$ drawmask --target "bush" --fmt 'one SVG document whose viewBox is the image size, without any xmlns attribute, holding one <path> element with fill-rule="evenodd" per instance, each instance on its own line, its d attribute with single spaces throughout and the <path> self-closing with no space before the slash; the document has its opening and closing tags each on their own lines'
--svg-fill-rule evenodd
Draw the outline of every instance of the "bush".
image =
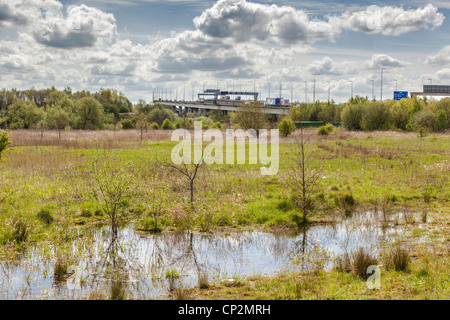
<svg viewBox="0 0 450 320">
<path fill-rule="evenodd" d="M 125 130 L 133 129 L 134 128 L 134 124 L 133 124 L 132 120 L 128 119 L 126 119 L 122 121 L 122 128 Z"/>
<path fill-rule="evenodd" d="M 175 122 L 176 118 L 174 112 L 161 106 L 162 105 L 156 105 L 154 109 L 150 112 L 148 118 L 151 123 L 154 122 L 159 123 L 157 124 L 161 126 L 166 119 L 170 120 L 171 122 Z"/>
<path fill-rule="evenodd" d="M 350 104 L 345 107 L 345 108 L 342 113 L 342 119 L 343 125 L 346 129 L 351 130 L 359 130 L 362 128 L 361 125 L 363 113 L 363 105 L 361 104 Z"/>
<path fill-rule="evenodd" d="M 422 110 L 417 113 L 414 117 L 413 123 L 414 125 L 415 130 L 419 131 L 420 127 L 430 131 L 434 130 L 436 119 L 436 115 L 430 110 Z"/>
<path fill-rule="evenodd" d="M 390 116 L 389 106 L 385 104 L 377 102 L 372 103 L 368 103 L 363 109 L 363 114 L 361 120 L 361 128 L 366 131 L 380 130 L 389 128 Z"/>
<path fill-rule="evenodd" d="M 170 130 L 174 129 L 174 125 L 169 119 L 165 119 L 161 126 L 162 129 L 165 130 Z"/>
<path fill-rule="evenodd" d="M 222 129 L 222 124 L 219 122 L 215 122 L 213 128 L 220 129 Z"/>
<path fill-rule="evenodd" d="M 51 224 L 54 220 L 53 214 L 51 209 L 49 208 L 43 208 L 36 215 L 39 220 L 46 224 Z"/>
<path fill-rule="evenodd" d="M 320 127 L 318 130 L 318 133 L 321 135 L 329 135 L 329 134 L 333 129 L 334 128 L 332 124 L 329 123 L 325 125 Z"/>
<path fill-rule="evenodd" d="M 1 159 L 2 153 L 5 151 L 12 142 L 10 140 L 10 136 L 8 133 L 8 131 L 4 131 L 0 133 L 0 161 Z"/>
<path fill-rule="evenodd" d="M 368 267 L 373 265 L 377 265 L 377 259 L 369 254 L 365 252 L 364 248 L 360 247 L 358 251 L 354 254 L 353 261 L 353 268 L 355 272 L 359 277 L 363 279 L 367 279 L 368 277 L 367 271 Z"/>
<path fill-rule="evenodd" d="M 157 124 L 159 123 L 153 122 L 150 126 L 151 129 L 156 130 L 160 129 L 160 126 Z"/>
<path fill-rule="evenodd" d="M 280 132 L 281 136 L 285 137 L 289 136 L 292 132 L 294 132 L 296 128 L 295 124 L 292 120 L 292 119 L 286 117 L 284 118 L 283 118 L 278 127 Z"/>
<path fill-rule="evenodd" d="M 447 115 L 445 111 L 443 110 L 439 110 L 436 116 L 435 129 L 437 131 L 444 131 L 447 129 L 448 123 Z"/>
</svg>

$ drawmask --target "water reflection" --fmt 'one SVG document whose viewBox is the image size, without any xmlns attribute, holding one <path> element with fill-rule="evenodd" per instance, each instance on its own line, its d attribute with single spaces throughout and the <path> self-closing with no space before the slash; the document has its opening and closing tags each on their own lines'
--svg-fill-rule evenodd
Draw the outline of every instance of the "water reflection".
<svg viewBox="0 0 450 320">
<path fill-rule="evenodd" d="M 116 237 L 112 237 L 107 227 L 94 232 L 87 240 L 77 240 L 65 251 L 60 248 L 53 248 L 52 252 L 43 253 L 39 248 L 30 249 L 20 260 L 0 263 L 0 299 L 75 299 L 89 296 L 97 298 L 100 293 L 109 298 L 155 299 L 164 297 L 173 286 L 184 287 L 203 286 L 224 278 L 243 277 L 253 275 L 272 275 L 282 271 L 298 271 L 319 268 L 330 269 L 335 257 L 344 253 L 350 253 L 362 246 L 369 250 L 374 249 L 382 242 L 390 240 L 389 234 L 394 231 L 393 227 L 381 228 L 374 213 L 365 213 L 348 218 L 337 224 L 323 225 L 300 229 L 296 233 L 276 232 L 272 233 L 252 231 L 205 234 L 189 232 L 171 232 L 158 235 L 137 233 L 131 228 L 122 229 Z M 67 269 L 65 278 L 59 279 L 55 276 L 57 252 L 64 252 L 70 264 Z"/>
</svg>

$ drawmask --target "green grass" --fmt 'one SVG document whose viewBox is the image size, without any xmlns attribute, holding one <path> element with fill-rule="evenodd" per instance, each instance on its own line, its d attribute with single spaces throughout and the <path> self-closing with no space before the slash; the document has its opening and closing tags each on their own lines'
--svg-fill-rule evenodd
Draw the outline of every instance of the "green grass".
<svg viewBox="0 0 450 320">
<path fill-rule="evenodd" d="M 449 211 L 450 191 L 450 178 L 447 167 L 450 154 L 450 136 L 443 136 L 435 141 L 399 135 L 376 135 L 370 139 L 360 136 L 344 140 L 323 139 L 317 142 L 317 159 L 322 166 L 323 176 L 321 180 L 323 191 L 316 200 L 316 210 L 308 220 L 321 222 L 342 212 L 349 204 L 361 209 L 370 209 L 387 196 L 391 197 L 395 208 L 411 208 L 418 211 L 422 209 Z M 98 204 L 92 197 L 91 180 L 92 164 L 96 150 L 56 147 L 14 147 L 1 164 L 1 198 L 6 197 L 0 205 L 0 241 L 6 243 L 12 229 L 8 221 L 18 216 L 30 226 L 26 242 L 55 241 L 54 234 L 63 226 L 89 228 L 93 225 L 108 223 Z M 259 170 L 262 165 L 210 165 L 200 171 L 195 187 L 196 210 L 190 213 L 187 183 L 182 175 L 172 174 L 166 183 L 172 186 L 169 196 L 169 207 L 160 224 L 165 229 L 183 228 L 187 225 L 178 220 L 180 213 L 173 213 L 175 207 L 190 219 L 189 226 L 199 230 L 213 230 L 220 227 L 248 227 L 254 226 L 295 228 L 298 224 L 298 213 L 290 201 L 290 190 L 284 186 L 282 177 L 290 163 L 294 148 L 293 143 L 282 143 L 280 147 L 280 173 L 276 176 L 262 176 Z M 168 141 L 144 142 L 140 147 L 134 146 L 106 150 L 113 159 L 131 166 L 136 172 L 144 172 L 152 159 L 169 160 L 171 151 L 177 143 Z M 131 206 L 131 221 L 142 221 L 139 203 Z M 46 216 L 52 223 L 42 223 L 36 213 L 43 208 L 51 208 L 51 214 Z M 151 221 L 144 219 L 144 227 L 151 227 Z"/>
</svg>

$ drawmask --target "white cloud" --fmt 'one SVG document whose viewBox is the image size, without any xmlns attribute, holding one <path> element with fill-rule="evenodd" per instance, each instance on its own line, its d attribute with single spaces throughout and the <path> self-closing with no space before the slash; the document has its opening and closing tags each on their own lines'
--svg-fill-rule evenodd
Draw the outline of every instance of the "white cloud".
<svg viewBox="0 0 450 320">
<path fill-rule="evenodd" d="M 379 7 L 373 7 L 373 10 L 369 10 L 354 12 L 347 12 L 338 17 L 334 17 L 331 21 L 336 20 L 336 23 L 341 25 L 342 28 L 360 32 L 388 35 L 389 36 L 395 36 L 428 27 L 433 28 L 439 27 L 443 22 L 445 18 L 444 14 L 439 13 L 437 8 L 431 4 L 426 5 L 428 6 L 414 10 L 406 10 L 402 8 L 389 6 Z"/>
<path fill-rule="evenodd" d="M 327 56 L 320 60 L 313 61 L 308 68 L 310 74 L 333 75 L 339 75 L 350 74 L 355 73 L 355 69 L 351 62 L 348 61 L 336 62 L 331 58 Z"/>
<path fill-rule="evenodd" d="M 435 65 L 440 66 L 445 65 L 450 63 L 450 46 L 447 46 L 442 49 L 435 55 L 431 55 L 426 58 L 426 63 L 429 65 Z"/>
<path fill-rule="evenodd" d="M 407 63 L 409 62 L 399 60 L 389 56 L 390 55 L 382 54 L 374 54 L 366 63 L 367 68 L 371 69 L 375 69 L 383 67 L 400 68 L 406 67 L 411 64 Z"/>
<path fill-rule="evenodd" d="M 443 69 L 442 69 L 437 72 L 436 71 L 436 76 L 441 80 L 446 80 L 450 79 L 450 68 L 445 68 Z"/>
</svg>

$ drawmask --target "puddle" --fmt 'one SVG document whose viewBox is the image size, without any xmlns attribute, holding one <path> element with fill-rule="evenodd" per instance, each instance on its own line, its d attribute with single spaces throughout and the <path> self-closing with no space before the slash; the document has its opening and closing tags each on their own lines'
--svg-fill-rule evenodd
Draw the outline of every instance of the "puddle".
<svg viewBox="0 0 450 320">
<path fill-rule="evenodd" d="M 156 235 L 137 233 L 130 227 L 120 231 L 119 239 L 112 251 L 116 253 L 112 256 L 107 227 L 94 231 L 88 242 L 75 241 L 64 255 L 73 259 L 67 271 L 70 275 L 57 281 L 54 275 L 55 265 L 54 252 L 61 248 L 53 248 L 51 252 L 43 252 L 42 248 L 29 249 L 20 260 L 12 262 L 0 262 L 0 299 L 76 299 L 87 296 L 93 292 L 100 292 L 108 296 L 113 292 L 125 292 L 125 296 L 137 299 L 164 299 L 170 288 L 167 273 L 174 275 L 172 284 L 177 287 L 187 288 L 197 286 L 200 278 L 207 278 L 208 283 L 217 283 L 224 279 L 257 275 L 274 275 L 280 272 L 306 270 L 322 262 L 325 269 L 332 268 L 334 257 L 342 253 L 351 252 L 362 246 L 376 253 L 378 248 L 382 243 L 391 241 L 391 234 L 398 232 L 396 227 L 382 228 L 374 220 L 379 221 L 379 215 L 372 213 L 362 213 L 333 225 L 320 225 L 292 234 L 281 234 L 253 231 L 206 234 L 183 232 Z M 120 270 L 120 281 L 116 281 L 111 269 Z"/>
</svg>

